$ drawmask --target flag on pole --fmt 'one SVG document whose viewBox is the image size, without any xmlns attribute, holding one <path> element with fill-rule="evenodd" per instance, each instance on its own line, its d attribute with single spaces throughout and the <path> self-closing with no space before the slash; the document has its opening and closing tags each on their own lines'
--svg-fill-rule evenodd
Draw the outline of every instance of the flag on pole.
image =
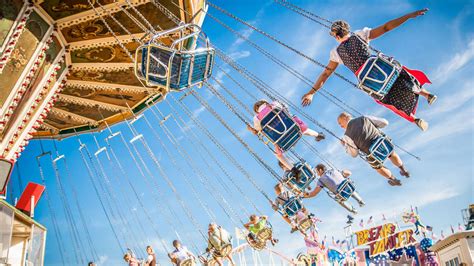
<svg viewBox="0 0 474 266">
<path fill-rule="evenodd" d="M 385 221 L 386 221 L 386 218 L 384 214 L 382 214 L 382 220 Z"/>
<path fill-rule="evenodd" d="M 431 237 L 433 240 L 437 240 L 438 238 L 433 231 L 431 233 Z"/>
<path fill-rule="evenodd" d="M 443 230 L 441 230 L 441 235 L 440 233 L 441 239 L 442 239 L 446 238 L 445 237 Z"/>
<path fill-rule="evenodd" d="M 235 230 L 235 232 L 237 239 L 245 240 L 246 239 L 246 235 L 243 231 L 242 229 L 236 227 Z"/>
<path fill-rule="evenodd" d="M 364 227 L 363 219 L 362 218 L 359 224 L 360 227 Z"/>
<path fill-rule="evenodd" d="M 458 231 L 460 232 L 464 231 L 464 229 L 461 224 L 462 223 L 458 223 Z"/>
<path fill-rule="evenodd" d="M 373 216 L 370 216 L 367 222 L 367 225 L 371 224 L 373 221 Z"/>
<path fill-rule="evenodd" d="M 450 227 L 452 234 L 456 233 L 455 232 L 454 228 L 451 224 Z"/>
</svg>

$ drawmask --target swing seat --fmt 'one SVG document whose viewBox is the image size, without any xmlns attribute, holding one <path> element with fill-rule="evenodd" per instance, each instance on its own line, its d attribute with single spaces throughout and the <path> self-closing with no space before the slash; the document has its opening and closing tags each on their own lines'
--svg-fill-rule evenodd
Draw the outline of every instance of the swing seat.
<svg viewBox="0 0 474 266">
<path fill-rule="evenodd" d="M 310 256 L 304 253 L 300 253 L 297 255 L 297 259 L 298 265 L 312 266 L 312 260 Z"/>
<path fill-rule="evenodd" d="M 336 198 L 340 201 L 345 201 L 349 199 L 351 197 L 355 190 L 355 187 L 352 181 L 351 180 L 346 178 L 338 187 L 337 190 Z"/>
<path fill-rule="evenodd" d="M 253 237 L 250 235 L 251 233 L 246 236 L 246 239 L 248 243 L 253 249 L 257 250 L 261 250 L 265 248 L 266 246 L 266 242 L 272 238 L 272 233 L 273 235 L 271 224 L 267 222 L 266 227 L 261 230 L 256 234 L 253 234 Z"/>
<path fill-rule="evenodd" d="M 179 266 L 192 266 L 196 265 L 196 264 L 193 258 L 188 258 L 186 259 L 181 261 L 178 265 Z"/>
<path fill-rule="evenodd" d="M 369 153 L 366 157 L 366 159 L 371 165 L 375 163 L 383 164 L 388 157 L 392 154 L 394 150 L 394 146 L 389 138 L 385 135 L 381 135 L 373 142 L 369 149 Z"/>
<path fill-rule="evenodd" d="M 356 72 L 356 74 L 359 80 L 359 88 L 371 96 L 376 96 L 374 97 L 381 101 L 390 90 L 399 75 L 401 70 L 401 66 L 395 61 L 391 58 L 386 57 L 382 54 L 377 55 L 369 57 L 362 67 Z"/>
<path fill-rule="evenodd" d="M 305 232 L 310 229 L 313 225 L 314 224 L 312 219 L 308 217 L 302 220 L 298 223 L 298 228 L 301 232 Z"/>
<path fill-rule="evenodd" d="M 283 214 L 287 215 L 288 217 L 292 217 L 296 215 L 303 207 L 302 203 L 300 198 L 296 197 L 290 197 L 286 203 L 282 206 L 282 210 Z"/>
<path fill-rule="evenodd" d="M 287 110 L 275 107 L 267 106 L 262 111 L 258 116 L 262 116 L 261 121 L 262 131 L 266 138 L 271 142 L 276 145 L 284 152 L 288 150 L 294 146 L 302 136 L 302 132 L 300 128 L 288 112 Z"/>
<path fill-rule="evenodd" d="M 135 73 L 138 78 L 145 81 L 147 86 L 164 86 L 167 90 L 180 91 L 196 85 L 200 85 L 204 82 L 211 76 L 215 54 L 215 50 L 211 47 L 207 38 L 201 30 L 199 26 L 192 24 L 186 24 L 169 30 L 163 31 L 153 36 L 149 42 L 141 46 L 136 50 L 135 59 Z M 166 46 L 158 41 L 159 39 L 171 34 L 179 34 L 180 38 L 174 40 L 170 46 Z M 201 37 L 206 40 L 206 46 L 195 49 L 187 49 Z M 183 43 L 188 40 L 187 46 Z"/>
<path fill-rule="evenodd" d="M 294 169 L 299 173 L 299 183 L 297 180 L 297 176 L 295 171 L 288 172 L 284 185 L 291 190 L 295 194 L 300 194 L 304 192 L 316 178 L 315 174 L 312 170 L 310 165 L 303 161 L 300 161 L 294 165 Z"/>
<path fill-rule="evenodd" d="M 214 249 L 212 253 L 212 255 L 214 258 L 218 258 L 225 257 L 231 253 L 232 251 L 232 245 L 230 244 L 224 244 L 221 248 L 220 250 Z"/>
</svg>

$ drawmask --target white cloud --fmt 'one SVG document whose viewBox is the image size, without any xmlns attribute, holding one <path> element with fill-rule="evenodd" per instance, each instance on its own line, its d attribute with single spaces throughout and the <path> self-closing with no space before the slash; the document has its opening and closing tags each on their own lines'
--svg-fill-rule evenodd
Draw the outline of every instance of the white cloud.
<svg viewBox="0 0 474 266">
<path fill-rule="evenodd" d="M 248 57 L 251 55 L 250 51 L 245 50 L 241 50 L 241 51 L 232 52 L 227 55 L 235 61 Z"/>
<path fill-rule="evenodd" d="M 462 68 L 467 64 L 471 62 L 474 57 L 474 39 L 472 39 L 465 50 L 455 54 L 451 59 L 447 62 L 442 63 L 436 70 L 433 76 L 433 81 L 439 85 L 443 83 L 449 79 L 454 73 Z"/>
<path fill-rule="evenodd" d="M 446 118 L 442 120 L 442 122 L 437 124 L 433 126 L 425 133 L 421 133 L 413 137 L 406 141 L 401 145 L 404 147 L 409 147 L 410 150 L 414 150 L 428 145 L 436 141 L 440 141 L 440 139 L 444 139 L 463 132 L 471 130 L 472 131 L 474 124 L 474 120 L 472 117 L 472 113 L 467 111 L 463 112 L 462 111 L 458 112 L 454 112 Z"/>
</svg>

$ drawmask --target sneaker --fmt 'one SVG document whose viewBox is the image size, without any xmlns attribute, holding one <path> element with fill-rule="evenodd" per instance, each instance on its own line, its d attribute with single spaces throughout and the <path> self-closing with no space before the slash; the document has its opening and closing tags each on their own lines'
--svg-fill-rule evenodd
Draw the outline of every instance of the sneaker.
<svg viewBox="0 0 474 266">
<path fill-rule="evenodd" d="M 357 211 L 353 206 L 350 211 L 351 213 L 356 214 L 357 214 Z"/>
<path fill-rule="evenodd" d="M 293 233 L 299 230 L 297 229 L 299 228 L 293 227 L 290 232 L 291 233 Z"/>
<path fill-rule="evenodd" d="M 405 177 L 408 178 L 410 177 L 410 173 L 404 169 L 400 169 L 400 174 Z"/>
<path fill-rule="evenodd" d="M 437 96 L 433 94 L 429 94 L 427 100 L 429 105 L 431 105 L 437 100 Z"/>
<path fill-rule="evenodd" d="M 358 202 L 358 203 L 360 207 L 364 207 L 365 206 L 365 202 L 362 201 Z"/>
<path fill-rule="evenodd" d="M 325 137 L 324 133 L 320 132 L 319 131 L 318 136 L 315 137 L 316 141 L 318 142 L 325 139 Z"/>
<path fill-rule="evenodd" d="M 388 183 L 392 186 L 401 186 L 401 181 L 395 178 L 392 178 L 388 180 Z"/>
<path fill-rule="evenodd" d="M 426 131 L 427 130 L 429 126 L 427 122 L 421 119 L 415 119 L 415 123 L 422 131 Z"/>
<path fill-rule="evenodd" d="M 278 242 L 278 239 L 273 239 L 271 242 L 274 247 Z"/>
</svg>

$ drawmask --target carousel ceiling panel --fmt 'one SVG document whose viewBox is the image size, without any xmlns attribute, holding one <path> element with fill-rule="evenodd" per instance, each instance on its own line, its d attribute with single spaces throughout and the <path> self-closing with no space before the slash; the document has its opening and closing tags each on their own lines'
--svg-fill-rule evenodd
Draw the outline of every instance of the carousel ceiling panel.
<svg viewBox="0 0 474 266">
<path fill-rule="evenodd" d="M 113 35 L 89 5 L 89 0 L 36 0 L 35 5 L 45 17 L 49 16 L 54 22 L 58 31 L 59 40 L 66 49 L 66 57 L 64 69 L 68 71 L 67 78 L 58 99 L 53 108 L 46 118 L 44 123 L 35 135 L 37 137 L 68 137 L 76 131 L 81 132 L 104 129 L 107 124 L 111 125 L 133 117 L 133 113 L 138 113 L 148 108 L 146 102 L 156 102 L 163 99 L 163 88 L 144 88 L 134 73 L 133 62 L 117 43 Z M 204 0 L 129 0 L 147 21 L 146 24 L 138 15 L 124 0 L 90 0 L 94 5 L 114 32 L 122 42 L 130 54 L 134 55 L 139 45 L 127 32 L 128 31 L 137 37 L 146 41 L 150 36 L 128 16 L 131 14 L 145 26 L 152 25 L 157 31 L 169 29 L 176 26 L 169 18 L 160 11 L 152 1 L 158 1 L 177 17 L 183 19 L 185 14 L 180 10 L 180 6 L 190 13 L 196 12 L 203 4 Z M 31 38 L 22 40 L 22 49 L 15 53 L 21 59 L 23 53 L 27 59 L 36 46 L 39 38 L 33 41 L 33 36 L 40 36 L 43 31 L 31 24 Z M 9 73 L 5 78 L 12 76 L 12 83 L 5 83 L 13 87 L 13 81 L 18 79 L 19 75 L 12 75 L 13 67 L 9 66 L 5 72 Z M 13 58 L 17 71 L 21 71 L 23 61 Z M 171 41 L 170 37 L 165 37 L 160 40 L 168 45 Z M 114 18 L 126 27 L 126 31 L 117 24 Z M 99 5 L 104 5 L 108 13 L 102 10 Z M 114 19 L 107 15 L 110 11 Z M 126 13 L 119 8 L 126 8 Z M 39 17 L 33 14 L 29 17 Z M 2 3 L 9 0 L 0 0 Z"/>
<path fill-rule="evenodd" d="M 16 19 L 25 1 L 19 0 L 0 0 L 0 47 L 3 45 L 10 31 L 13 26 Z"/>
<path fill-rule="evenodd" d="M 91 70 L 81 69 L 71 70 L 68 79 L 71 80 L 77 80 L 95 82 L 117 84 L 118 87 L 121 83 L 123 85 L 138 86 L 142 86 L 140 82 L 136 77 L 134 73 L 133 68 L 129 69 L 119 70 Z"/>
<path fill-rule="evenodd" d="M 83 122 L 75 121 L 71 118 L 62 116 L 60 114 L 51 112 L 45 120 L 45 126 L 43 126 L 43 128 L 49 130 L 53 130 L 47 126 L 49 125 L 60 130 L 64 130 L 64 129 L 77 127 L 83 125 Z"/>
<path fill-rule="evenodd" d="M 4 69 L 0 75 L 0 105 L 3 105 L 10 93 L 10 92 L 18 81 L 23 72 L 26 68 L 29 61 L 34 59 L 33 54 L 50 27 L 50 25 L 45 21 L 35 12 L 33 12 L 26 23 L 26 27 L 20 36 L 16 45 Z"/>
<path fill-rule="evenodd" d="M 39 5 L 47 12 L 49 16 L 55 20 L 61 19 L 70 16 L 74 15 L 78 13 L 86 11 L 91 9 L 90 5 L 88 0 L 66 0 L 68 1 L 60 0 L 46 0 Z M 98 8 L 100 5 L 98 4 L 105 5 L 110 4 L 116 1 L 114 0 L 92 0 L 93 5 Z"/>
<path fill-rule="evenodd" d="M 67 112 L 79 115 L 79 116 L 98 121 L 103 120 L 102 116 L 105 117 L 109 117 L 115 115 L 119 113 L 123 110 L 121 106 L 117 106 L 117 108 L 111 108 L 108 105 L 106 109 L 104 104 L 101 105 L 101 102 L 97 102 L 95 106 L 89 102 L 85 105 L 84 101 L 78 102 L 74 102 L 69 98 L 65 101 L 61 99 L 55 103 L 55 108 L 63 110 Z M 79 101 L 81 98 L 76 99 Z M 100 107 L 100 112 L 98 111 Z"/>
<path fill-rule="evenodd" d="M 71 51 L 71 60 L 73 64 L 76 63 L 116 63 L 121 62 L 132 63 L 132 60 L 128 56 L 124 50 L 118 45 L 105 45 L 105 46 L 94 48 L 90 48 L 82 49 Z M 133 55 L 134 55 L 137 48 L 138 48 L 139 44 L 135 42 L 130 42 L 125 44 L 124 44 L 128 51 Z"/>
<path fill-rule="evenodd" d="M 123 91 L 118 88 L 116 89 L 107 89 L 107 90 L 92 88 L 83 88 L 75 86 L 66 86 L 62 92 L 64 94 L 83 98 L 96 101 L 119 106 L 126 106 L 127 103 L 129 107 L 130 106 L 134 106 L 144 99 L 149 94 L 144 91 L 132 93 Z"/>
<path fill-rule="evenodd" d="M 62 31 L 67 43 L 98 39 L 106 37 L 113 37 L 112 33 L 108 31 L 108 30 L 100 18 L 96 18 L 62 29 Z M 176 25 L 173 22 L 165 16 L 161 14 L 157 14 L 158 11 L 152 3 L 146 3 L 135 8 L 148 20 L 151 25 L 166 29 Z M 117 21 L 118 21 L 132 34 L 144 33 L 143 31 L 125 12 L 121 11 L 111 14 Z M 105 16 L 104 18 L 107 23 L 115 34 L 116 35 L 127 35 L 128 33 L 121 27 L 109 16 Z M 174 13 L 180 9 L 171 4 L 167 7 L 176 9 L 172 12 Z M 136 15 L 130 8 L 129 13 Z"/>
</svg>

